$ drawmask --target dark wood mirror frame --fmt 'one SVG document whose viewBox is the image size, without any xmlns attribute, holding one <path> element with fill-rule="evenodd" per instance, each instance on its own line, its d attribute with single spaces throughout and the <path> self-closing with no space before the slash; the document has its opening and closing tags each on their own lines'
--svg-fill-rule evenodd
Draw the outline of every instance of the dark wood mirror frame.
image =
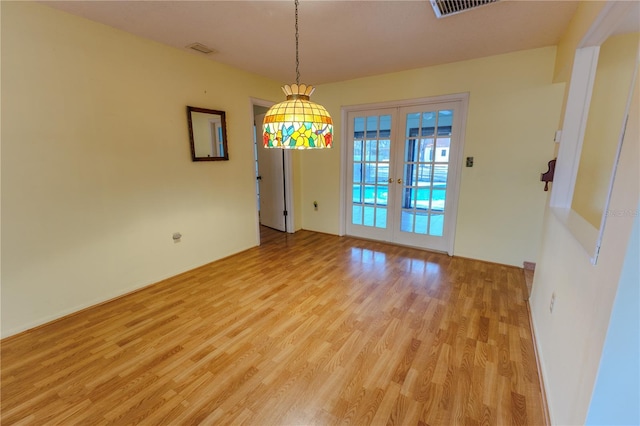
<svg viewBox="0 0 640 426">
<path fill-rule="evenodd" d="M 192 161 L 229 161 L 227 142 L 226 121 L 225 112 L 223 111 L 187 106 L 187 112 L 190 142 Z"/>
</svg>

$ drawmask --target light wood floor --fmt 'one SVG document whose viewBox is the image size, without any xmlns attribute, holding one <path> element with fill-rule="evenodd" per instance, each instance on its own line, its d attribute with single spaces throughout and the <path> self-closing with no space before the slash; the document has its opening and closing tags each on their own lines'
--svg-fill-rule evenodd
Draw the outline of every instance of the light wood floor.
<svg viewBox="0 0 640 426">
<path fill-rule="evenodd" d="M 400 247 L 303 231 L 290 236 L 265 229 L 263 245 L 151 286 L 143 290 L 2 342 L 1 425 L 20 424 L 116 424 L 181 425 L 204 424 L 295 425 L 303 424 L 444 425 L 540 425 L 544 423 L 538 377 L 528 319 L 522 270 Z"/>
</svg>

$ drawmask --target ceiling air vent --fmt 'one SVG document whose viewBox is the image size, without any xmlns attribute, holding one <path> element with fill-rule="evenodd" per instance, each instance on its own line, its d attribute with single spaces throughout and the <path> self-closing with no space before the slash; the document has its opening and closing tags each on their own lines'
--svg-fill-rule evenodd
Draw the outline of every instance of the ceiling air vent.
<svg viewBox="0 0 640 426">
<path fill-rule="evenodd" d="M 194 43 L 187 46 L 186 47 L 201 53 L 206 54 L 210 54 L 215 52 L 216 51 L 200 43 Z"/>
<path fill-rule="evenodd" d="M 466 11 L 489 4 L 497 2 L 499 0 L 430 0 L 430 2 L 437 18 L 441 18 Z"/>
</svg>

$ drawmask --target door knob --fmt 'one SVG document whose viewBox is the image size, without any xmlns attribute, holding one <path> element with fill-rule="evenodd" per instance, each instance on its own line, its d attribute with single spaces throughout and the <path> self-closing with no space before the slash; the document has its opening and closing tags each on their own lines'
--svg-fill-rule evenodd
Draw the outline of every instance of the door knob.
<svg viewBox="0 0 640 426">
<path fill-rule="evenodd" d="M 392 183 L 393 182 L 393 178 L 389 178 L 388 181 L 388 183 Z"/>
<path fill-rule="evenodd" d="M 402 184 L 402 179 L 397 179 L 397 183 L 400 184 Z"/>
<path fill-rule="evenodd" d="M 258 177 L 255 179 L 260 180 L 263 178 L 261 176 L 256 176 Z"/>
</svg>

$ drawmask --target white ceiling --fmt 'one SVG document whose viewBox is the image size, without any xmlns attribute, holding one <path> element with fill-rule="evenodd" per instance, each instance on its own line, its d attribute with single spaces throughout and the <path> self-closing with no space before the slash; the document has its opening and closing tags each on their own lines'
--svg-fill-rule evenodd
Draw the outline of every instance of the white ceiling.
<svg viewBox="0 0 640 426">
<path fill-rule="evenodd" d="M 398 1 L 354 1 L 302 0 L 299 9 L 301 83 L 318 84 L 446 63 L 557 44 L 578 5 L 578 1 L 537 1 L 505 0 L 457 15 L 436 19 L 428 0 Z M 285 83 L 295 81 L 294 1 L 79 1 L 45 2 L 50 6 L 150 39 L 185 50 L 187 45 L 198 42 L 216 50 L 215 54 L 192 53 Z"/>
</svg>

